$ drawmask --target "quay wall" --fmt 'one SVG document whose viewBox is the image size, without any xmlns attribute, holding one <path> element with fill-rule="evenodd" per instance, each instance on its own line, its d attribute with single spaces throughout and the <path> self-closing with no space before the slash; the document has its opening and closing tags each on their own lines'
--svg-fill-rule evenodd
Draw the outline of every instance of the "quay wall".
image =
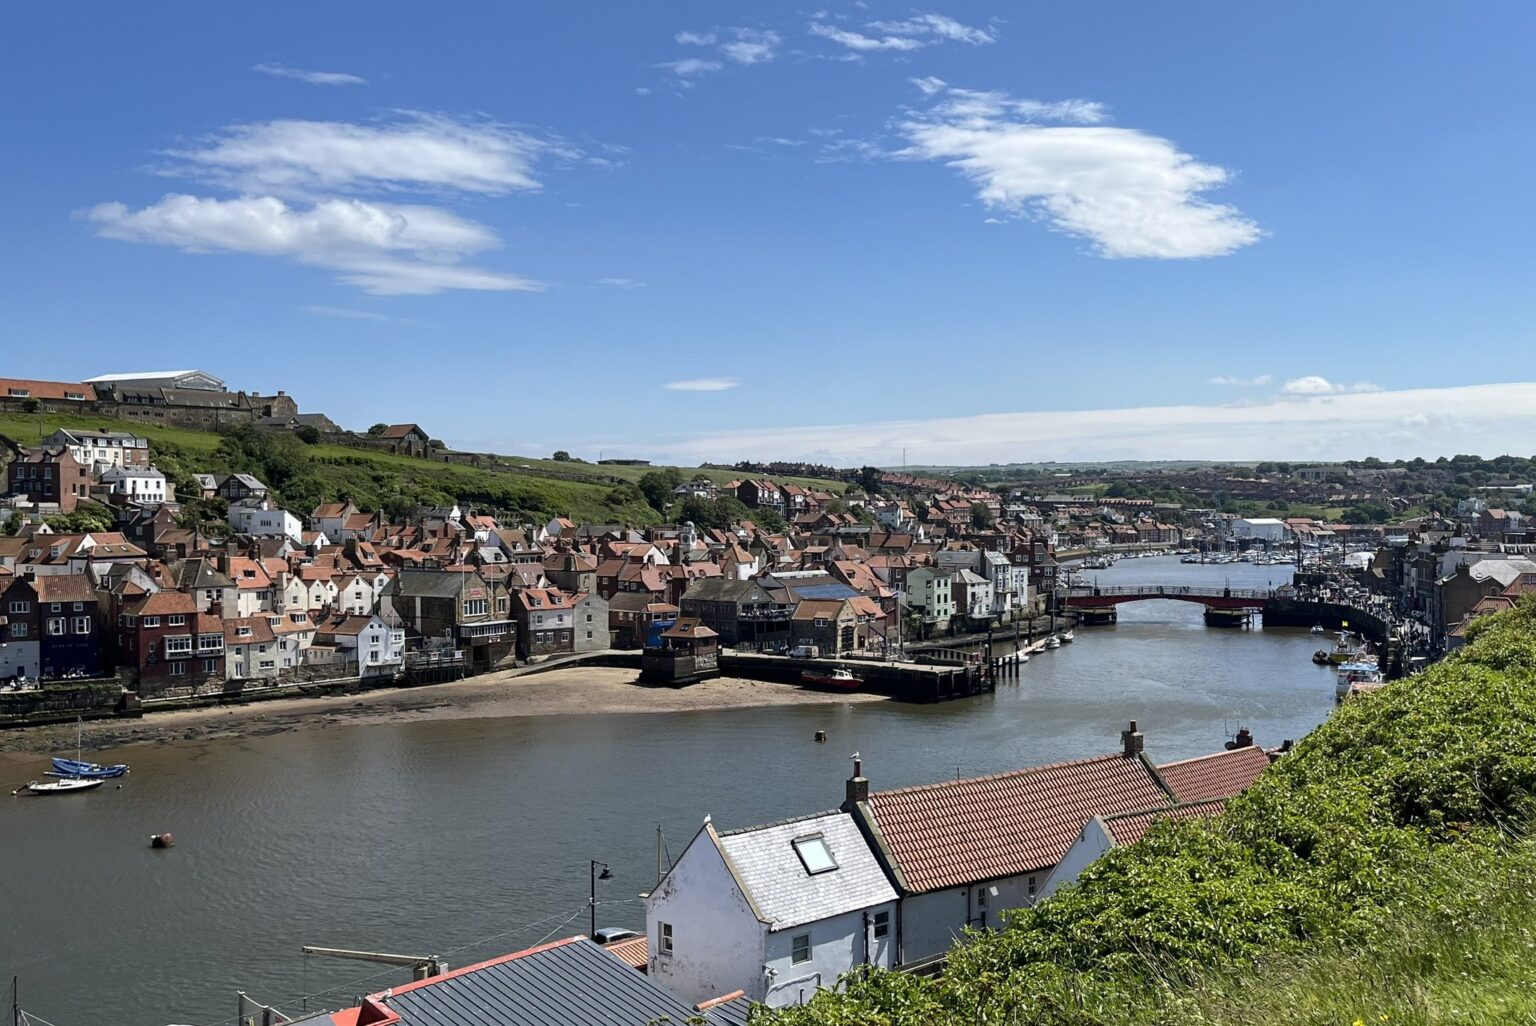
<svg viewBox="0 0 1536 1026">
<path fill-rule="evenodd" d="M 69 721 L 78 717 L 90 719 L 110 717 L 118 715 L 123 689 L 118 679 L 114 678 L 46 683 L 42 687 L 23 691 L 0 691 L 0 725 L 37 725 Z"/>
</svg>

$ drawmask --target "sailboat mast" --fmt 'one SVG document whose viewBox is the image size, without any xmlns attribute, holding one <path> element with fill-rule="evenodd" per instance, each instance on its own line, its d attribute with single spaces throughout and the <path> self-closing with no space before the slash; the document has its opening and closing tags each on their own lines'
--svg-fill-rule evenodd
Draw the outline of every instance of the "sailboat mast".
<svg viewBox="0 0 1536 1026">
<path fill-rule="evenodd" d="M 22 1016 L 19 1005 L 19 976 L 13 976 L 12 997 L 12 1004 L 13 1026 L 22 1026 Z"/>
</svg>

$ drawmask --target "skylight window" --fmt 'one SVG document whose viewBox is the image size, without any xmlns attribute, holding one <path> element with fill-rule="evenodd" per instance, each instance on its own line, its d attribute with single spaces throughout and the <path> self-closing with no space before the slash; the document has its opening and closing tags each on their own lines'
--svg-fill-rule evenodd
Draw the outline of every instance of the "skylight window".
<svg viewBox="0 0 1536 1026">
<path fill-rule="evenodd" d="M 807 872 L 813 875 L 838 869 L 838 865 L 821 833 L 795 839 L 792 843 Z"/>
</svg>

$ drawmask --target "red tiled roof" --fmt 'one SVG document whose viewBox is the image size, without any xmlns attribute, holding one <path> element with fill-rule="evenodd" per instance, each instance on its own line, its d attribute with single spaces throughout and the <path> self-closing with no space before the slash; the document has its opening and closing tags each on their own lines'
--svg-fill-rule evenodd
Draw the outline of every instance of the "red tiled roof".
<svg viewBox="0 0 1536 1026">
<path fill-rule="evenodd" d="M 44 400 L 61 400 L 75 396 L 81 401 L 94 401 L 96 397 L 93 386 L 83 384 L 25 379 L 0 378 L 0 395 L 11 395 L 13 391 L 26 391 L 29 397 Z"/>
<path fill-rule="evenodd" d="M 877 829 L 910 891 L 919 893 L 1053 867 L 1078 838 L 1086 822 L 1094 817 L 1147 809 L 1166 803 L 1169 799 L 1141 758 L 1116 755 L 1048 765 L 998 775 L 870 794 L 870 804 Z"/>
<path fill-rule="evenodd" d="M 1151 809 L 1103 818 L 1104 826 L 1117 846 L 1129 845 L 1139 841 L 1156 821 L 1163 819 L 1173 820 L 1206 819 L 1221 814 L 1226 803 L 1223 798 L 1209 801 Z"/>
<path fill-rule="evenodd" d="M 648 964 L 648 938 L 644 935 L 611 943 L 604 946 L 606 950 L 634 969 L 645 970 Z"/>
<path fill-rule="evenodd" d="M 1261 748 L 1252 745 L 1201 757 L 1160 765 L 1157 771 L 1179 802 L 1197 802 L 1234 796 L 1250 786 L 1269 765 L 1269 758 Z"/>
</svg>

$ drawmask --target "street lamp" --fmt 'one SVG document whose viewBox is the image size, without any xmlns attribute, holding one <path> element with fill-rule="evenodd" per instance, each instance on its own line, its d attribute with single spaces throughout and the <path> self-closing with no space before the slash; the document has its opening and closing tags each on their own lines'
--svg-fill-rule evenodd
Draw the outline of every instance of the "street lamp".
<svg viewBox="0 0 1536 1026">
<path fill-rule="evenodd" d="M 596 928 L 596 883 L 599 879 L 605 881 L 613 878 L 608 865 L 594 860 L 590 860 L 590 886 L 589 909 L 590 914 L 589 933 L 589 938 L 595 938 Z M 601 866 L 601 874 L 597 871 Z"/>
</svg>

